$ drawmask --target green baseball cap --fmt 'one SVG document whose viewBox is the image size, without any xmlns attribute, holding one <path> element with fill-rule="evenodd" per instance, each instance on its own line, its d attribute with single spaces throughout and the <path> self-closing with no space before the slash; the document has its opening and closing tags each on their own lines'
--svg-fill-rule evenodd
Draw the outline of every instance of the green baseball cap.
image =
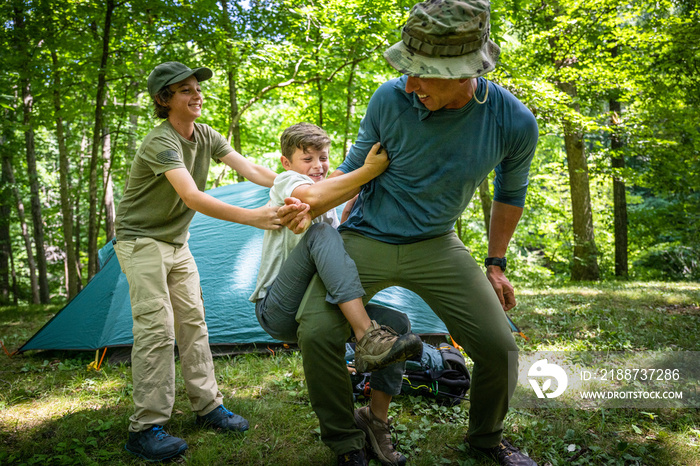
<svg viewBox="0 0 700 466">
<path fill-rule="evenodd" d="M 213 72 L 209 68 L 203 67 L 192 69 L 181 63 L 172 61 L 163 63 L 155 67 L 148 77 L 147 84 L 149 94 L 153 97 L 163 88 L 171 84 L 179 82 L 193 75 L 194 75 L 199 83 L 209 79 L 213 76 Z"/>
<path fill-rule="evenodd" d="M 427 78 L 460 79 L 483 76 L 494 69 L 501 49 L 489 39 L 490 25 L 490 4 L 488 0 L 430 0 L 414 5 L 402 30 L 402 40 L 384 52 L 384 57 L 390 65 L 402 73 L 411 76 Z"/>
</svg>

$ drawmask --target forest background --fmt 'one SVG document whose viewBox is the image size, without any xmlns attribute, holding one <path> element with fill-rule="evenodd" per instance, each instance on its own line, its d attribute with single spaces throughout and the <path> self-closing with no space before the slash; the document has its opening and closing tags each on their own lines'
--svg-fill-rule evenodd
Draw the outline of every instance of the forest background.
<svg viewBox="0 0 700 466">
<path fill-rule="evenodd" d="M 141 140 L 157 124 L 146 90 L 146 78 L 155 65 L 171 60 L 214 69 L 215 77 L 204 84 L 203 121 L 225 135 L 240 153 L 279 172 L 278 137 L 287 125 L 306 120 L 321 126 L 332 136 L 332 167 L 338 167 L 356 134 L 370 97 L 379 84 L 397 75 L 380 54 L 397 40 L 413 0 L 318 0 L 314 1 L 144 0 L 11 0 L 0 3 L 0 110 L 2 114 L 0 208 L 0 304 L 64 302 L 74 296 L 97 271 L 97 250 L 114 235 L 114 212 L 124 190 L 130 164 Z M 502 47 L 499 66 L 488 78 L 510 90 L 533 111 L 539 123 L 540 141 L 532 167 L 525 213 L 508 252 L 510 277 L 542 283 L 551 280 L 595 281 L 608 278 L 695 280 L 700 279 L 700 137 L 700 10 L 693 0 L 573 0 L 496 0 L 491 3 L 492 39 Z M 457 232 L 477 258 L 484 258 L 491 196 L 487 179 L 457 224 Z M 209 187 L 243 181 L 239 175 L 217 164 L 211 168 Z"/>
</svg>

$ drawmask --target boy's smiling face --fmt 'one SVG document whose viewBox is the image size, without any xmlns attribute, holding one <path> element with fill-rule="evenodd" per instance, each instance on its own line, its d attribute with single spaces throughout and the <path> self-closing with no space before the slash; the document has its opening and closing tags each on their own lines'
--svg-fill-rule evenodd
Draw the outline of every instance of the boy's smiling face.
<svg viewBox="0 0 700 466">
<path fill-rule="evenodd" d="M 284 156 L 281 157 L 282 164 L 285 170 L 291 170 L 304 175 L 308 176 L 316 183 L 325 179 L 329 169 L 329 149 L 327 146 L 324 150 L 320 150 L 309 148 L 305 151 L 300 148 L 296 148 L 290 160 Z"/>
<path fill-rule="evenodd" d="M 201 114 L 203 99 L 200 85 L 194 75 L 184 80 L 169 86 L 170 90 L 174 93 L 167 105 L 170 109 L 169 118 L 176 118 L 182 120 L 188 120 L 195 121 Z"/>
</svg>

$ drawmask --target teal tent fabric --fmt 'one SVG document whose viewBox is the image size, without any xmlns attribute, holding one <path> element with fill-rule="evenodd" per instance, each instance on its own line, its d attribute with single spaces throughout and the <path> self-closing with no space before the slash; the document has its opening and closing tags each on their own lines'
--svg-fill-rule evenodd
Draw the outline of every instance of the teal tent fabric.
<svg viewBox="0 0 700 466">
<path fill-rule="evenodd" d="M 260 328 L 254 313 L 254 306 L 248 299 L 254 288 L 261 257 L 263 231 L 247 226 L 218 220 L 197 213 L 191 223 L 189 244 L 199 269 L 211 345 L 277 342 Z M 30 350 L 94 350 L 107 347 L 132 345 L 132 322 L 127 283 L 110 242 L 100 250 L 100 270 L 81 292 L 52 319 L 18 350 L 22 352 Z M 410 316 L 414 333 L 447 333 L 445 326 L 416 294 L 404 289 L 393 287 L 376 295 L 373 302 L 401 310 Z M 259 207 L 267 203 L 269 190 L 249 182 L 243 182 L 206 191 L 211 195 L 227 203 L 247 208 Z"/>
</svg>

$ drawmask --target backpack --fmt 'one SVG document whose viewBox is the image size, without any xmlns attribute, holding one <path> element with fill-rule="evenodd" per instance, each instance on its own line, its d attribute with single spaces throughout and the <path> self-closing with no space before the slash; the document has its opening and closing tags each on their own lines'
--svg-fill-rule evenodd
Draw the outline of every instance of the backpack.
<svg viewBox="0 0 700 466">
<path fill-rule="evenodd" d="M 458 404 L 463 400 L 470 386 L 470 376 L 465 359 L 461 352 L 453 346 L 446 343 L 441 344 L 437 347 L 423 343 L 423 352 L 420 362 L 414 361 L 406 361 L 401 390 L 401 394 L 430 397 L 436 400 L 439 404 L 451 406 Z M 351 373 L 351 380 L 355 399 L 363 397 L 368 398 L 370 394 L 369 382 L 371 373 Z M 349 343 L 346 347 L 346 361 L 352 361 L 354 357 L 354 349 Z"/>
<path fill-rule="evenodd" d="M 470 386 L 470 376 L 465 359 L 461 352 L 453 346 L 446 343 L 443 343 L 436 347 L 424 343 L 424 350 L 420 363 L 413 361 L 407 361 L 402 383 L 402 394 L 419 395 L 433 398 L 441 405 L 453 406 L 462 402 Z"/>
</svg>

